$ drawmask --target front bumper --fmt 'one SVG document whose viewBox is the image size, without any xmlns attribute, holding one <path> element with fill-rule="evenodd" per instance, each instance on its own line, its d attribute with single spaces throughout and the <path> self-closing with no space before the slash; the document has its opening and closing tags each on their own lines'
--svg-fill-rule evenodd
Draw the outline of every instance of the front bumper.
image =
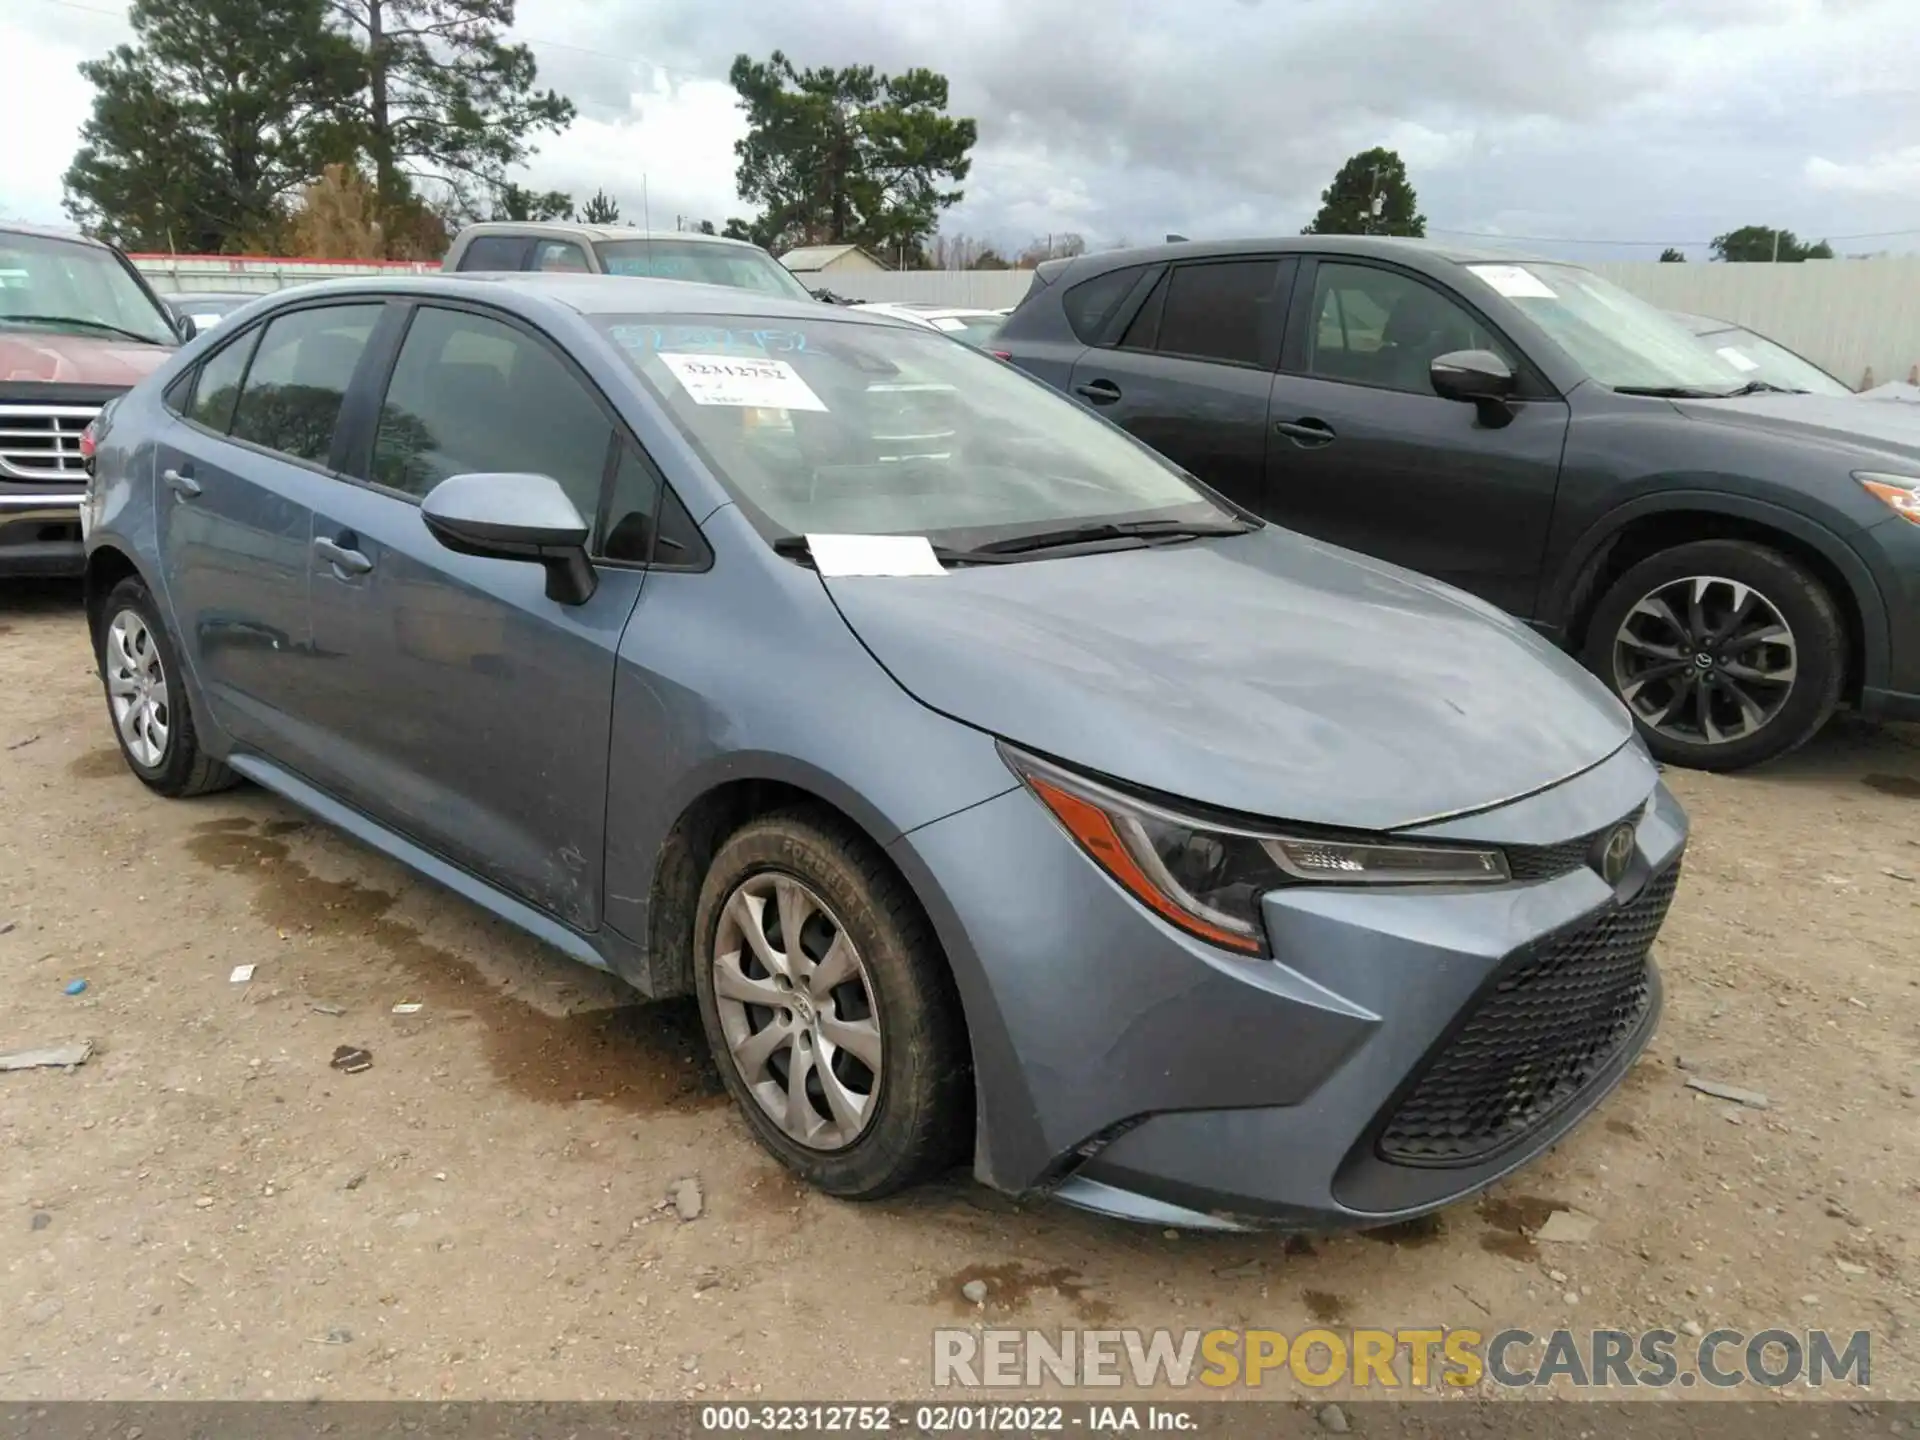
<svg viewBox="0 0 1920 1440">
<path fill-rule="evenodd" d="M 0 485 L 0 578 L 35 576 L 78 576 L 85 571 L 84 539 L 81 524 L 81 491 L 20 485 L 13 494 Z"/>
<path fill-rule="evenodd" d="M 974 1041 L 980 1117 L 976 1170 L 986 1182 L 1152 1223 L 1238 1228 L 1267 1225 L 1320 1229 L 1387 1224 L 1455 1202 L 1525 1163 L 1566 1133 L 1615 1086 L 1653 1033 L 1661 1004 L 1658 972 L 1641 960 L 1664 913 L 1686 838 L 1686 817 L 1642 753 L 1632 747 L 1548 793 L 1440 828 L 1457 837 L 1537 844 L 1591 834 L 1646 805 L 1633 862 L 1617 888 L 1584 866 L 1549 879 L 1476 891 L 1303 888 L 1274 892 L 1264 906 L 1275 959 L 1253 961 L 1223 953 L 1166 926 L 1095 870 L 1027 792 L 1016 791 L 903 837 L 894 850 L 922 888 L 955 968 Z M 1488 1100 L 1431 1080 L 1443 1052 L 1448 1067 L 1502 1049 L 1501 1032 L 1465 1029 L 1475 1015 L 1581 1006 L 1591 975 L 1533 992 L 1515 980 L 1611 925 L 1615 989 L 1627 958 L 1640 982 L 1636 1009 L 1606 1034 L 1606 1043 L 1497 1142 L 1428 1146 L 1408 1138 L 1408 1115 L 1431 1137 Z"/>
<path fill-rule="evenodd" d="M 1920 526 L 1899 516 L 1890 516 L 1860 533 L 1853 543 L 1872 572 L 1886 608 L 1887 662 L 1883 676 L 1870 673 L 1860 697 L 1860 711 L 1869 718 L 1920 722 Z"/>
</svg>

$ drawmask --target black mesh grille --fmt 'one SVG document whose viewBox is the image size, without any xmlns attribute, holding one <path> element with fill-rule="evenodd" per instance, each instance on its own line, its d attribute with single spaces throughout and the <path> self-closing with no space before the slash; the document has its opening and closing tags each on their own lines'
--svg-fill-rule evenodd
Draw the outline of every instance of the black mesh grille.
<svg viewBox="0 0 1920 1440">
<path fill-rule="evenodd" d="M 1579 869 L 1586 865 L 1602 837 L 1615 827 L 1610 824 L 1587 834 L 1556 844 L 1541 846 L 1507 846 L 1505 852 L 1513 879 L 1524 882 L 1551 879 Z M 1626 818 L 1639 819 L 1637 814 Z"/>
<path fill-rule="evenodd" d="M 1645 1015 L 1650 998 L 1647 954 L 1669 908 L 1680 873 L 1678 863 L 1650 881 L 1637 898 L 1550 942 L 1544 951 L 1516 962 L 1481 998 L 1465 1024 L 1448 1040 L 1389 1119 L 1377 1145 L 1381 1158 L 1406 1165 L 1470 1164 L 1529 1133 L 1580 1092 L 1617 1053 Z"/>
</svg>

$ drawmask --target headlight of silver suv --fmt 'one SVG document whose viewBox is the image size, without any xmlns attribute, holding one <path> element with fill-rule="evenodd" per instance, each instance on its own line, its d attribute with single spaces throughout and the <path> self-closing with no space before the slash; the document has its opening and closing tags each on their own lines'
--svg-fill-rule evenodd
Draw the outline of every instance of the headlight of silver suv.
<svg viewBox="0 0 1920 1440">
<path fill-rule="evenodd" d="M 1318 835 L 1279 829 L 1246 829 L 1179 813 L 1122 792 L 1002 744 L 1007 762 L 1096 864 L 1146 906 L 1192 935 L 1243 953 L 1266 952 L 1258 905 L 1265 892 L 1290 885 L 1475 885 L 1503 883 L 1512 878 L 1504 855 L 1495 849 Z"/>
</svg>

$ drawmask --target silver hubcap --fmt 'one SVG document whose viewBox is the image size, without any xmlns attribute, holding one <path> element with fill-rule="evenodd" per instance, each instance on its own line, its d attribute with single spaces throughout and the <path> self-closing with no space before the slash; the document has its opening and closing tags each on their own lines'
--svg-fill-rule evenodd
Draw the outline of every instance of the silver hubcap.
<svg viewBox="0 0 1920 1440">
<path fill-rule="evenodd" d="M 1788 700 L 1797 677 L 1797 642 L 1782 614 L 1764 595 L 1743 583 L 1720 577 L 1698 576 L 1670 582 L 1647 594 L 1631 609 L 1616 634 L 1613 657 L 1615 685 L 1621 697 L 1645 725 L 1666 736 L 1693 744 L 1723 744 L 1748 737 L 1772 721 Z"/>
<path fill-rule="evenodd" d="M 132 610 L 122 610 L 114 616 L 107 630 L 105 653 L 108 695 L 115 723 L 126 751 L 145 769 L 157 768 L 165 758 L 172 729 L 168 681 L 154 639 L 142 617 Z"/>
<path fill-rule="evenodd" d="M 788 1137 L 814 1150 L 838 1150 L 855 1142 L 874 1116 L 882 1071 L 882 1040 L 870 978 L 854 944 L 830 908 L 797 878 L 765 871 L 742 882 L 723 905 L 715 939 L 713 979 L 718 1015 L 732 1063 L 763 1111 Z"/>
</svg>

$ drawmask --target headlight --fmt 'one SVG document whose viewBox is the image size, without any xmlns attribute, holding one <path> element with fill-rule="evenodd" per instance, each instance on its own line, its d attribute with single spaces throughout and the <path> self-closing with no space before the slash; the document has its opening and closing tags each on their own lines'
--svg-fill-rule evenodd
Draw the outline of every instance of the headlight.
<svg viewBox="0 0 1920 1440">
<path fill-rule="evenodd" d="M 1872 472 L 1854 472 L 1854 477 L 1868 491 L 1909 522 L 1920 526 L 1920 477 Z"/>
<path fill-rule="evenodd" d="M 1240 828 L 1172 812 L 1003 745 L 1000 749 L 1012 768 L 1095 862 L 1142 903 L 1190 934 L 1247 954 L 1266 950 L 1258 903 L 1265 892 L 1290 885 L 1469 885 L 1507 882 L 1511 877 L 1504 855 L 1497 850 Z"/>
</svg>

